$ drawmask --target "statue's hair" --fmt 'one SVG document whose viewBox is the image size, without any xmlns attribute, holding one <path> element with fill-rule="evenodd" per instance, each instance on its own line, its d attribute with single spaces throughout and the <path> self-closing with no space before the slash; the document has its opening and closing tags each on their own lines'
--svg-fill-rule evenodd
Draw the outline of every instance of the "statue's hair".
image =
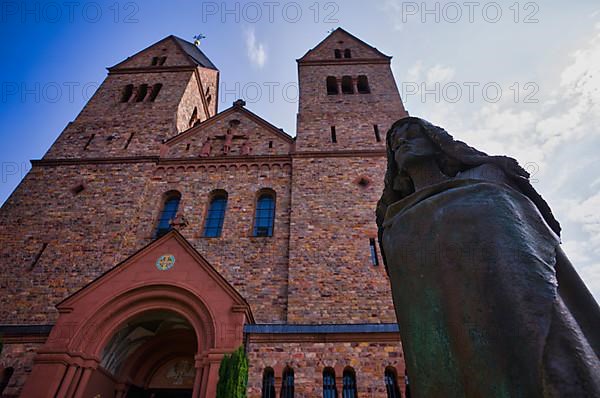
<svg viewBox="0 0 600 398">
<path fill-rule="evenodd" d="M 394 202 L 413 193 L 414 188 L 410 179 L 403 171 L 398 169 L 392 149 L 392 139 L 395 131 L 408 123 L 417 124 L 421 127 L 421 131 L 434 145 L 439 152 L 436 156 L 436 160 L 442 172 L 450 177 L 454 177 L 458 172 L 470 169 L 485 164 L 492 164 L 498 166 L 506 175 L 513 184 L 517 188 L 534 203 L 549 226 L 559 237 L 561 229 L 559 222 L 555 219 L 549 206 L 529 182 L 529 173 L 521 167 L 515 159 L 507 156 L 491 156 L 455 139 L 446 131 L 442 128 L 434 125 L 425 120 L 414 117 L 407 117 L 396 121 L 388 131 L 386 136 L 387 156 L 387 168 L 385 178 L 385 188 L 377 207 L 377 223 L 379 227 L 380 243 L 381 239 L 383 219 L 388 206 Z"/>
</svg>

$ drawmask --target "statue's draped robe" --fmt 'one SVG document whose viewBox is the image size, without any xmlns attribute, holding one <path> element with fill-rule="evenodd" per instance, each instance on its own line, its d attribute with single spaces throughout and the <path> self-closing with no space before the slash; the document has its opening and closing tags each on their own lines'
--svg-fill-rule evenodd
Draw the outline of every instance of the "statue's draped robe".
<svg viewBox="0 0 600 398">
<path fill-rule="evenodd" d="M 599 308 L 560 249 L 558 236 L 550 229 L 533 203 L 510 184 L 499 169 L 483 166 L 475 172 L 420 190 L 388 207 L 385 219 L 382 243 L 392 284 L 393 296 L 413 394 L 417 398 L 492 397 L 600 397 L 598 354 Z M 565 283 L 557 279 L 557 261 L 561 269 L 558 275 Z"/>
</svg>

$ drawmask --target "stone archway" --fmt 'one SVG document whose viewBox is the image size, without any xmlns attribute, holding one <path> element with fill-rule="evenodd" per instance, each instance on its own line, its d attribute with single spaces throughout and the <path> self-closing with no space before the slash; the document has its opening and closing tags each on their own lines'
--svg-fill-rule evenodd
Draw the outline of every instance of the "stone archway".
<svg viewBox="0 0 600 398">
<path fill-rule="evenodd" d="M 157 398 L 174 396 L 181 397 L 192 397 L 196 372 L 194 359 L 197 352 L 197 343 L 194 330 L 185 318 L 169 311 L 151 311 L 139 315 L 128 321 L 117 330 L 103 350 L 99 366 L 118 382 L 120 395 L 124 395 L 130 398 L 153 395 Z"/>
<path fill-rule="evenodd" d="M 223 355 L 236 349 L 243 342 L 243 324 L 253 320 L 248 304 L 176 231 L 172 231 L 59 304 L 59 318 L 43 348 L 38 351 L 32 372 L 23 391 L 23 397 L 66 397 L 70 398 L 103 397 L 146 397 L 145 393 L 151 390 L 171 390 L 172 395 L 184 391 L 193 398 L 215 398 L 218 375 L 218 368 Z M 171 257 L 176 265 L 166 269 L 156 266 L 157 259 Z"/>
</svg>

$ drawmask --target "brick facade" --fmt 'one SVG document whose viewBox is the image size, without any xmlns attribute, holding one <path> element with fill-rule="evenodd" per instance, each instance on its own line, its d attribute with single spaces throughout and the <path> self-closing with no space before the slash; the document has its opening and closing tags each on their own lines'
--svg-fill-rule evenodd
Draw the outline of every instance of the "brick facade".
<svg viewBox="0 0 600 398">
<path fill-rule="evenodd" d="M 191 44 L 170 36 L 109 69 L 109 75 L 76 119 L 65 128 L 42 160 L 34 161 L 30 172 L 0 210 L 0 325 L 53 325 L 59 316 L 56 305 L 152 242 L 166 192 L 177 191 L 181 194 L 178 214 L 187 224 L 178 228 L 182 236 L 230 283 L 249 304 L 257 325 L 330 325 L 333 335 L 313 332 L 272 335 L 247 331 L 247 349 L 250 360 L 249 397 L 259 397 L 264 366 L 275 368 L 278 384 L 285 365 L 295 368 L 297 397 L 320 396 L 323 367 L 333 366 L 339 379 L 346 365 L 355 369 L 360 396 L 386 397 L 383 373 L 387 365 L 395 368 L 402 387 L 404 370 L 398 332 L 369 332 L 369 325 L 388 325 L 396 323 L 387 277 L 380 258 L 374 266 L 370 249 L 371 239 L 376 241 L 375 204 L 382 190 L 385 167 L 385 132 L 394 121 L 406 115 L 390 67 L 390 58 L 339 28 L 298 61 L 300 96 L 297 131 L 295 139 L 248 110 L 239 100 L 230 108 L 216 114 L 219 72 L 208 60 L 190 50 Z M 34 354 L 42 342 L 30 343 L 31 335 L 10 332 L 2 356 L 2 364 L 16 369 L 6 394 L 16 397 L 26 380 Z M 273 237 L 253 237 L 253 226 L 257 197 L 264 190 L 274 193 L 276 206 Z M 203 234 L 208 205 L 214 191 L 227 192 L 227 205 L 221 237 L 205 238 Z M 327 94 L 326 77 L 339 77 L 339 95 Z M 351 75 L 355 94 L 341 93 L 341 77 Z M 337 325 L 365 327 L 360 334 L 335 332 Z M 368 76 L 369 93 L 358 93 L 358 76 Z M 136 102 L 137 91 L 147 83 L 149 92 L 142 101 Z M 351 50 L 351 58 L 335 58 L 335 50 Z M 163 84 L 155 99 L 150 101 L 150 92 L 156 83 Z M 128 102 L 121 102 L 127 85 L 134 85 Z M 230 148 L 224 149 L 227 133 L 232 136 Z M 330 126 L 335 126 L 335 143 Z"/>
</svg>

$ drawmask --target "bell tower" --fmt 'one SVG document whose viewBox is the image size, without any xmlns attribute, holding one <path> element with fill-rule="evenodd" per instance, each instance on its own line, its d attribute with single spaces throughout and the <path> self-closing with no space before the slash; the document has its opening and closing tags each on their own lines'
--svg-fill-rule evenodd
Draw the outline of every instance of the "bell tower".
<svg viewBox="0 0 600 398">
<path fill-rule="evenodd" d="M 69 123 L 47 153 L 44 159 L 122 157 L 158 155 L 163 141 L 216 114 L 219 76 L 219 71 L 197 46 L 180 38 L 170 35 L 109 69 L 107 77 L 74 121 Z"/>
<path fill-rule="evenodd" d="M 304 324 L 323 323 L 394 323 L 395 319 L 387 278 L 377 246 L 377 230 L 375 222 L 375 205 L 381 194 L 386 167 L 385 134 L 393 122 L 407 115 L 402 103 L 390 66 L 391 58 L 339 27 L 298 61 L 300 95 L 295 152 L 293 156 L 292 201 L 295 210 L 291 214 L 288 309 L 288 322 Z"/>
<path fill-rule="evenodd" d="M 299 112 L 297 118 L 297 151 L 377 150 L 385 148 L 385 134 L 395 120 L 408 115 L 404 108 L 390 67 L 391 57 L 383 53 L 342 29 L 338 28 L 314 48 L 297 60 L 300 92 L 299 101 Z"/>
</svg>

